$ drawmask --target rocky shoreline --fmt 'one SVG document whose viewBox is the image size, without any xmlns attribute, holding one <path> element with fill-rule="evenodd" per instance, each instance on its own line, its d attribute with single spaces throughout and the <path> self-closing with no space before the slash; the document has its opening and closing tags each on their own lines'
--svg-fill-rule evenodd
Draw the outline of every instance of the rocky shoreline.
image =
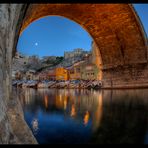
<svg viewBox="0 0 148 148">
<path fill-rule="evenodd" d="M 37 89 L 42 88 L 58 88 L 75 89 L 101 89 L 102 87 L 102 83 L 101 81 L 93 80 L 88 81 L 84 80 L 80 80 L 66 81 L 47 81 L 49 80 L 40 81 L 30 80 L 26 81 L 20 80 L 16 80 L 12 82 L 12 86 L 23 88 L 33 88 Z"/>
</svg>

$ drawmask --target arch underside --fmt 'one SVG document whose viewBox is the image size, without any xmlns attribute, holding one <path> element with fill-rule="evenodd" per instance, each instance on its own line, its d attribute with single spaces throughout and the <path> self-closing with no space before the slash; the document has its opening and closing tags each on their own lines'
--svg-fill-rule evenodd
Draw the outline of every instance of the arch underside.
<svg viewBox="0 0 148 148">
<path fill-rule="evenodd" d="M 100 58 L 102 71 L 103 71 L 103 79 L 108 86 L 114 85 L 118 85 L 122 80 L 122 83 L 127 83 L 133 81 L 133 82 L 137 81 L 139 84 L 138 80 L 141 81 L 141 75 L 143 79 L 148 76 L 147 69 L 147 60 L 148 62 L 147 53 L 147 46 L 146 39 L 139 21 L 138 20 L 131 5 L 127 4 L 30 4 L 25 17 L 22 27 L 21 32 L 32 22 L 36 20 L 45 16 L 56 15 L 65 17 L 76 22 L 82 26 L 92 37 L 96 44 L 99 50 L 100 56 L 97 58 Z"/>
</svg>

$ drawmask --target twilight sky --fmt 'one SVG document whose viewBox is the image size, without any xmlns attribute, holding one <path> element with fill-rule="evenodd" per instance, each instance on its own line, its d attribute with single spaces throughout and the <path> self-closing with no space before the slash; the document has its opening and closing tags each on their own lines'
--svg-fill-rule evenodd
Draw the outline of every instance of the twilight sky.
<svg viewBox="0 0 148 148">
<path fill-rule="evenodd" d="M 148 38 L 148 4 L 133 4 L 135 9 L 137 12 L 139 16 L 144 27 L 145 32 L 146 32 Z"/>
<path fill-rule="evenodd" d="M 78 24 L 66 18 L 58 16 L 48 16 L 35 21 L 28 26 L 23 32 L 19 39 L 18 45 L 17 47 L 18 51 L 19 51 L 27 55 L 31 55 L 35 54 L 40 56 L 41 57 L 45 55 L 55 55 L 59 56 L 64 55 L 64 51 L 70 51 L 76 48 L 83 48 L 86 50 L 90 50 L 91 46 L 91 40 L 92 40 L 88 33 Z"/>
<path fill-rule="evenodd" d="M 19 38 L 17 48 L 18 51 L 26 55 L 38 55 L 39 57 L 46 56 L 51 56 L 53 55 L 58 56 L 62 56 L 64 55 L 64 51 L 70 51 L 76 48 L 82 48 L 86 50 L 90 50 L 91 48 L 91 43 L 92 39 L 88 33 L 78 24 L 66 18 L 58 16 L 47 16 L 31 23 L 23 32 Z M 148 4 L 134 4 L 134 6 L 143 24 L 145 31 L 148 36 Z"/>
</svg>

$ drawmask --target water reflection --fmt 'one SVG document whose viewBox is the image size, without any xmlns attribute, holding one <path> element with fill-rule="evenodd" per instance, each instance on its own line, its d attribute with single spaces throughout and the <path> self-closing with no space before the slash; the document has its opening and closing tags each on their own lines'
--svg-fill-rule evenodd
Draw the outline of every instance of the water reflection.
<svg viewBox="0 0 148 148">
<path fill-rule="evenodd" d="M 48 95 L 46 95 L 44 97 L 45 107 L 47 110 L 48 106 Z"/>
<path fill-rule="evenodd" d="M 84 125 L 88 125 L 87 124 L 89 120 L 89 112 L 87 110 L 86 113 L 84 116 Z"/>
<path fill-rule="evenodd" d="M 33 119 L 32 123 L 31 121 L 33 133 L 36 135 L 38 131 L 39 127 L 38 129 L 38 120 L 37 119 Z"/>
<path fill-rule="evenodd" d="M 76 114 L 76 112 L 74 104 L 72 104 L 71 111 L 71 115 L 73 118 Z"/>
<path fill-rule="evenodd" d="M 63 89 L 41 89 L 37 90 L 33 89 L 24 89 L 18 92 L 18 96 L 22 104 L 24 112 L 25 119 L 28 124 L 31 128 L 38 142 L 42 144 L 43 143 L 100 143 L 98 144 L 107 143 L 148 143 L 148 138 L 147 134 L 148 128 L 148 89 L 120 90 L 104 90 L 100 91 L 84 90 L 75 90 L 71 89 L 67 90 Z"/>
<path fill-rule="evenodd" d="M 100 93 L 94 92 L 94 95 L 95 93 L 97 100 L 98 98 L 98 105 L 95 112 L 94 111 L 93 122 L 94 120 L 92 128 L 94 132 L 97 128 L 98 128 L 101 122 L 101 120 L 103 112 L 103 102 L 102 95 L 102 91 L 98 92 Z"/>
</svg>

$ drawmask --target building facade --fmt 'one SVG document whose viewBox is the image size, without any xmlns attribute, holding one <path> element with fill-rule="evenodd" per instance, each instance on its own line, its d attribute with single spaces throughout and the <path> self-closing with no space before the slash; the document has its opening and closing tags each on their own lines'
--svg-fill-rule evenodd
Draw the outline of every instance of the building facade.
<svg viewBox="0 0 148 148">
<path fill-rule="evenodd" d="M 28 70 L 26 73 L 25 77 L 27 77 L 23 79 L 30 80 L 34 80 L 34 78 L 36 71 L 34 70 Z"/>
<path fill-rule="evenodd" d="M 96 65 L 91 63 L 92 64 L 88 64 L 84 63 L 81 67 L 81 79 L 84 80 L 98 80 L 99 69 L 98 68 Z"/>
<path fill-rule="evenodd" d="M 48 70 L 48 80 L 56 80 L 56 73 L 55 69 L 51 69 L 53 70 Z"/>
<path fill-rule="evenodd" d="M 83 62 L 84 64 L 84 61 L 79 61 L 81 62 L 78 62 L 74 64 L 68 69 L 69 75 L 69 80 L 80 80 L 81 78 L 81 66 Z"/>
<path fill-rule="evenodd" d="M 82 50 L 84 49 L 79 48 L 75 49 L 73 51 L 65 52 L 64 53 L 64 59 L 74 58 L 81 57 L 86 54 L 90 52 L 86 51 Z"/>
<path fill-rule="evenodd" d="M 57 80 L 68 80 L 69 79 L 68 76 L 68 70 L 62 67 L 59 67 L 55 69 L 56 79 Z"/>
</svg>

